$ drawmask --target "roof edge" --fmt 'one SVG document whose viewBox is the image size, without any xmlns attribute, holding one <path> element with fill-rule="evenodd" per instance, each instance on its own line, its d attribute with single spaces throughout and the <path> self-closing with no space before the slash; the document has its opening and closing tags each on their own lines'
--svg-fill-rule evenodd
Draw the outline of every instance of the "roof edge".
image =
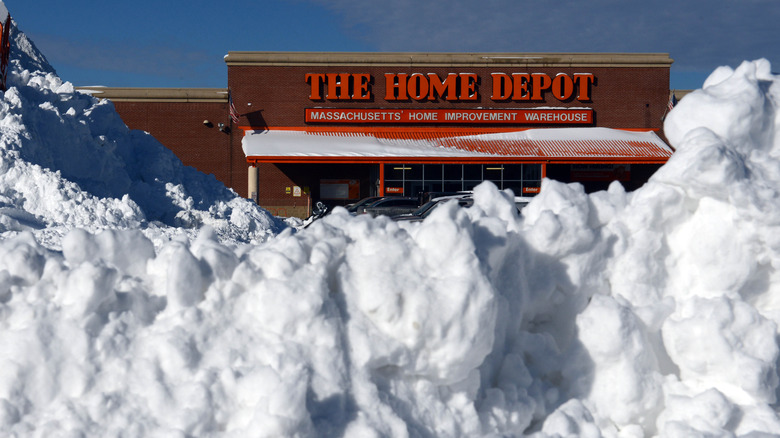
<svg viewBox="0 0 780 438">
<path fill-rule="evenodd" d="M 419 52 L 284 52 L 262 51 L 231 51 L 224 58 L 228 66 L 249 65 L 296 65 L 300 66 L 337 65 L 358 65 L 442 66 L 484 67 L 497 66 L 545 67 L 669 67 L 673 62 L 668 53 L 514 53 L 506 52 L 484 53 L 441 53 Z"/>
<path fill-rule="evenodd" d="M 113 87 L 91 86 L 93 87 L 76 87 L 77 91 L 100 98 L 104 98 L 119 102 L 147 102 L 151 101 L 162 102 L 205 102 L 226 103 L 228 100 L 228 88 L 147 88 Z"/>
</svg>

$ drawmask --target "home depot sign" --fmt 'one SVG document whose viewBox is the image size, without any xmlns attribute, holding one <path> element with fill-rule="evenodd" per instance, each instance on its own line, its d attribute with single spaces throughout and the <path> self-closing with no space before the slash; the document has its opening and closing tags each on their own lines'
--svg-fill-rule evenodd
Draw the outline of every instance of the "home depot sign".
<svg viewBox="0 0 780 438">
<path fill-rule="evenodd" d="M 590 73 L 558 74 L 551 76 L 545 73 L 491 73 L 490 78 L 490 99 L 496 101 L 519 101 L 542 102 L 548 94 L 560 101 L 568 101 L 572 99 L 582 102 L 591 101 L 591 88 L 595 81 L 594 75 Z M 480 100 L 480 77 L 474 73 L 449 73 L 444 79 L 435 73 L 385 73 L 384 78 L 385 90 L 384 99 L 389 102 L 410 100 L 421 101 L 435 101 L 441 99 L 452 102 L 466 102 Z M 310 100 L 319 101 L 324 99 L 334 101 L 367 101 L 373 99 L 372 86 L 374 79 L 369 73 L 309 73 L 304 76 L 310 87 Z"/>
<path fill-rule="evenodd" d="M 515 124 L 562 124 L 583 125 L 592 124 L 594 119 L 592 110 L 588 108 L 570 108 L 514 109 L 501 110 L 497 109 L 465 109 L 461 110 L 443 109 L 375 109 L 353 108 L 306 108 L 305 113 L 305 123 L 340 123 L 363 124 L 401 123 L 471 124 L 496 124 L 500 125 Z"/>
</svg>

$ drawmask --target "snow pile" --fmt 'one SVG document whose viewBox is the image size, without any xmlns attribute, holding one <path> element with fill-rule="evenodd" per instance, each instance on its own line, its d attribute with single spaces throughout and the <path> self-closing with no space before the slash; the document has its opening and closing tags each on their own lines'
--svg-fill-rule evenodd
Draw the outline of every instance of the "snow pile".
<svg viewBox="0 0 780 438">
<path fill-rule="evenodd" d="M 230 241 L 261 241 L 281 231 L 284 225 L 250 202 L 239 197 L 214 178 L 182 165 L 175 155 L 146 133 L 129 130 L 115 111 L 111 102 L 76 92 L 71 83 L 62 81 L 24 34 L 12 27 L 12 51 L 7 90 L 0 101 L 0 233 L 29 230 L 55 248 L 66 230 L 77 226 L 95 231 L 106 228 L 152 228 L 158 236 L 160 228 L 174 234 L 208 224 Z"/>
<path fill-rule="evenodd" d="M 701 89 L 686 96 L 667 117 L 666 132 L 678 152 L 642 189 L 627 194 L 617 182 L 607 191 L 586 195 L 580 186 L 545 180 L 541 192 L 518 217 L 510 195 L 487 183 L 477 186 L 473 208 L 444 204 L 422 223 L 395 223 L 386 218 L 352 217 L 340 208 L 303 231 L 289 228 L 253 246 L 209 224 L 226 222 L 228 201 L 174 163 L 148 137 L 122 129 L 109 105 L 72 92 L 51 73 L 14 72 L 15 88 L 3 94 L 0 124 L 3 145 L 0 178 L 5 232 L 0 243 L 0 436 L 253 437 L 306 436 L 386 437 L 601 437 L 703 437 L 780 435 L 777 408 L 780 305 L 780 121 L 780 83 L 765 60 L 716 70 Z M 150 222 L 149 216 L 168 223 L 202 224 L 197 235 Z M 49 232 L 63 236 L 55 248 L 40 239 Z M 80 162 L 85 152 L 96 154 L 91 167 Z M 63 155 L 56 146 L 85 148 Z M 158 179 L 164 169 L 175 179 Z"/>
</svg>

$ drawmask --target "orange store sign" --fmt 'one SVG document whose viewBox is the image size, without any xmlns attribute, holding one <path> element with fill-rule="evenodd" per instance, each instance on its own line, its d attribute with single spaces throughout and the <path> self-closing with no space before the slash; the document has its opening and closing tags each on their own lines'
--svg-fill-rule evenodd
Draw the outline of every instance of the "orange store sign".
<svg viewBox="0 0 780 438">
<path fill-rule="evenodd" d="M 588 108 L 568 109 L 465 109 L 461 110 L 447 109 L 364 109 L 306 108 L 305 113 L 305 123 L 352 123 L 356 124 L 371 123 L 442 124 L 563 124 L 585 125 L 593 123 L 593 110 Z"/>
<path fill-rule="evenodd" d="M 561 101 L 568 101 L 572 99 L 582 102 L 591 101 L 591 87 L 596 83 L 595 76 L 591 73 L 559 73 L 553 76 L 543 73 L 498 73 L 490 73 L 490 99 L 494 101 L 515 101 L 544 102 L 548 94 Z M 444 100 L 450 102 L 461 102 L 479 101 L 481 79 L 476 73 L 449 73 L 443 78 L 436 73 L 385 73 L 384 78 L 384 101 L 431 101 Z M 325 100 L 338 101 L 369 101 L 373 99 L 372 91 L 373 77 L 366 73 L 307 73 L 304 78 L 310 87 L 309 99 L 315 101 Z"/>
</svg>

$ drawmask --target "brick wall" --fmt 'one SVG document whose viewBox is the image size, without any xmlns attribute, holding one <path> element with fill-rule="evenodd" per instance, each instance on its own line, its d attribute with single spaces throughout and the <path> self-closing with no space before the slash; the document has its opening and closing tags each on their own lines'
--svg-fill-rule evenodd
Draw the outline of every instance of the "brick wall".
<svg viewBox="0 0 780 438">
<path fill-rule="evenodd" d="M 128 127 L 148 132 L 177 155 L 185 165 L 192 166 L 208 174 L 212 174 L 228 186 L 232 186 L 231 162 L 230 135 L 219 131 L 217 123 L 227 123 L 227 104 L 223 103 L 152 102 L 134 102 L 118 101 L 113 103 L 125 123 Z M 242 181 L 246 179 L 246 166 L 242 165 L 240 169 Z M 205 120 L 211 121 L 211 126 L 203 125 Z"/>
</svg>

